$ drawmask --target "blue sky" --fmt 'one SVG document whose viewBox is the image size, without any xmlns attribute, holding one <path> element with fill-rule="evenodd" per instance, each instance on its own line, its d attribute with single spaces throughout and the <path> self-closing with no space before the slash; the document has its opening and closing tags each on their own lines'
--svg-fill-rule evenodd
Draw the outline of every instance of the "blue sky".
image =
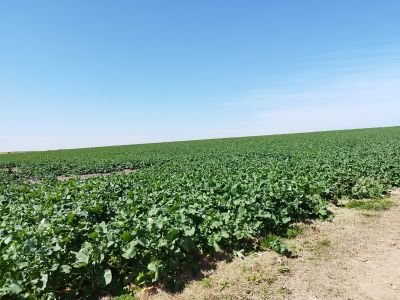
<svg viewBox="0 0 400 300">
<path fill-rule="evenodd" d="M 222 137 L 382 126 L 400 125 L 400 1 L 311 1 L 235 1 L 162 1 L 17 1 L 5 0 L 0 2 L 0 151 L 51 149 Z"/>
</svg>

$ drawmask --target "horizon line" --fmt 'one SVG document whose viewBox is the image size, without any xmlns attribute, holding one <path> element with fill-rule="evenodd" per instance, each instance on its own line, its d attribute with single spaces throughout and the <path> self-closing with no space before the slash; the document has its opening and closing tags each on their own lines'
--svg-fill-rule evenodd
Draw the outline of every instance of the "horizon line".
<svg viewBox="0 0 400 300">
<path fill-rule="evenodd" d="M 392 125 L 390 126 L 364 127 L 360 127 L 343 129 L 337 129 L 314 131 L 305 131 L 280 133 L 260 135 L 231 136 L 220 137 L 210 138 L 205 138 L 182 140 L 173 140 L 153 142 L 148 142 L 129 144 L 106 145 L 100 146 L 86 147 L 60 148 L 56 149 L 36 150 L 26 150 L 8 151 L 4 151 L 0 152 L 1 155 L 40 152 L 66 151 L 80 150 L 102 148 L 123 147 L 141 145 L 153 145 L 160 144 L 177 143 L 188 142 L 209 141 L 213 140 L 234 139 L 244 138 L 259 137 L 282 136 L 286 135 L 305 134 L 332 132 L 350 131 L 363 130 L 374 129 L 393 128 L 400 127 L 400 125 Z"/>
</svg>

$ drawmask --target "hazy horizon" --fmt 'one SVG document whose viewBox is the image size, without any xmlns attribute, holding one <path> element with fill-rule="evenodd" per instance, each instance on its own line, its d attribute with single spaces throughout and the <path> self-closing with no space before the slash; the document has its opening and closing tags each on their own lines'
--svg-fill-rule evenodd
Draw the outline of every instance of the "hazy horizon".
<svg viewBox="0 0 400 300">
<path fill-rule="evenodd" d="M 205 141 L 209 140 L 230 139 L 242 138 L 261 137 L 277 136 L 282 135 L 310 134 L 314 133 L 333 132 L 360 130 L 376 129 L 393 128 L 400 127 L 400 125 L 389 125 L 391 126 L 377 127 L 351 128 L 338 129 L 315 131 L 309 131 L 295 132 L 297 131 L 290 132 L 286 132 L 267 134 L 254 135 L 242 136 L 232 136 L 216 137 L 195 139 L 181 140 L 167 140 L 147 142 L 130 144 L 97 145 L 88 147 L 61 148 L 44 149 L 32 150 L 26 150 L 4 151 L 0 152 L 0 154 L 14 153 L 35 152 L 57 151 L 64 150 L 74 150 L 96 148 L 119 147 L 141 145 L 156 144 L 171 143 L 188 142 Z"/>
</svg>

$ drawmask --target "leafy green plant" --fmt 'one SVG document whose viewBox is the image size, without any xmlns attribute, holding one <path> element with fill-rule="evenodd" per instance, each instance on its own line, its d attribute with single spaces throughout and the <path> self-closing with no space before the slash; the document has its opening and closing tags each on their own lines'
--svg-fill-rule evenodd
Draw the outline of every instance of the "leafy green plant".
<svg viewBox="0 0 400 300">
<path fill-rule="evenodd" d="M 278 267 L 278 272 L 281 274 L 286 274 L 290 273 L 290 268 L 286 266 L 282 266 Z"/>
<path fill-rule="evenodd" d="M 293 224 L 309 219 L 329 217 L 328 203 L 340 198 L 375 198 L 368 205 L 384 208 L 382 197 L 392 188 L 400 186 L 400 127 L 373 129 L 198 141 L 40 152 L 12 153 L 0 156 L 0 275 L 0 298 L 91 298 L 99 289 L 117 296 L 127 286 L 145 286 L 161 283 L 178 289 L 182 284 L 178 276 L 182 271 L 199 268 L 199 262 L 218 253 L 223 253 L 240 257 L 261 247 L 271 249 L 285 255 L 291 255 L 288 247 L 279 236 L 293 237 L 301 232 Z M 83 179 L 77 175 L 112 173 L 106 176 Z M 59 180 L 61 175 L 74 177 L 64 181 Z M 366 202 L 360 201 L 350 205 L 364 206 Z M 136 171 L 124 174 L 127 169 Z"/>
<path fill-rule="evenodd" d="M 391 200 L 387 198 L 382 198 L 384 199 L 364 200 L 352 200 L 345 204 L 346 208 L 351 208 L 363 210 L 376 211 L 386 210 L 393 206 L 395 204 Z"/>
<path fill-rule="evenodd" d="M 284 243 L 280 237 L 272 234 L 270 234 L 261 241 L 261 246 L 266 249 L 270 249 L 277 252 L 278 253 L 286 256 L 290 256 L 291 253 L 286 243 Z"/>
<path fill-rule="evenodd" d="M 288 229 L 286 235 L 287 238 L 292 239 L 303 233 L 303 228 L 298 225 L 295 225 Z"/>
<path fill-rule="evenodd" d="M 201 281 L 201 284 L 204 286 L 209 288 L 212 287 L 213 283 L 213 280 L 211 278 L 207 277 L 205 279 L 204 277 Z"/>
</svg>

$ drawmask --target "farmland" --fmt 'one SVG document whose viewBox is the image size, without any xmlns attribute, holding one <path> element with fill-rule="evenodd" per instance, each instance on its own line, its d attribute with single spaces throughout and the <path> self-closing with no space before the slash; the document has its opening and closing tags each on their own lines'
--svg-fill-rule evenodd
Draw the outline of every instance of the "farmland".
<svg viewBox="0 0 400 300">
<path fill-rule="evenodd" d="M 400 127 L 384 128 L 197 141 L 9 154 L 0 156 L 0 283 L 0 295 L 28 297 L 61 298 L 89 297 L 99 290 L 117 293 L 130 283 L 139 286 L 161 283 L 174 289 L 181 285 L 178 275 L 184 270 L 197 269 L 200 261 L 220 252 L 230 255 L 241 255 L 248 251 L 261 249 L 271 235 L 284 235 L 293 223 L 308 219 L 329 217 L 328 203 L 341 198 L 379 198 L 385 196 L 391 188 L 400 186 Z M 107 173 L 107 175 L 84 179 L 79 175 Z M 286 254 L 276 241 L 271 242 L 272 248 Z M 65 176 L 68 180 L 59 181 L 60 176 Z"/>
</svg>

